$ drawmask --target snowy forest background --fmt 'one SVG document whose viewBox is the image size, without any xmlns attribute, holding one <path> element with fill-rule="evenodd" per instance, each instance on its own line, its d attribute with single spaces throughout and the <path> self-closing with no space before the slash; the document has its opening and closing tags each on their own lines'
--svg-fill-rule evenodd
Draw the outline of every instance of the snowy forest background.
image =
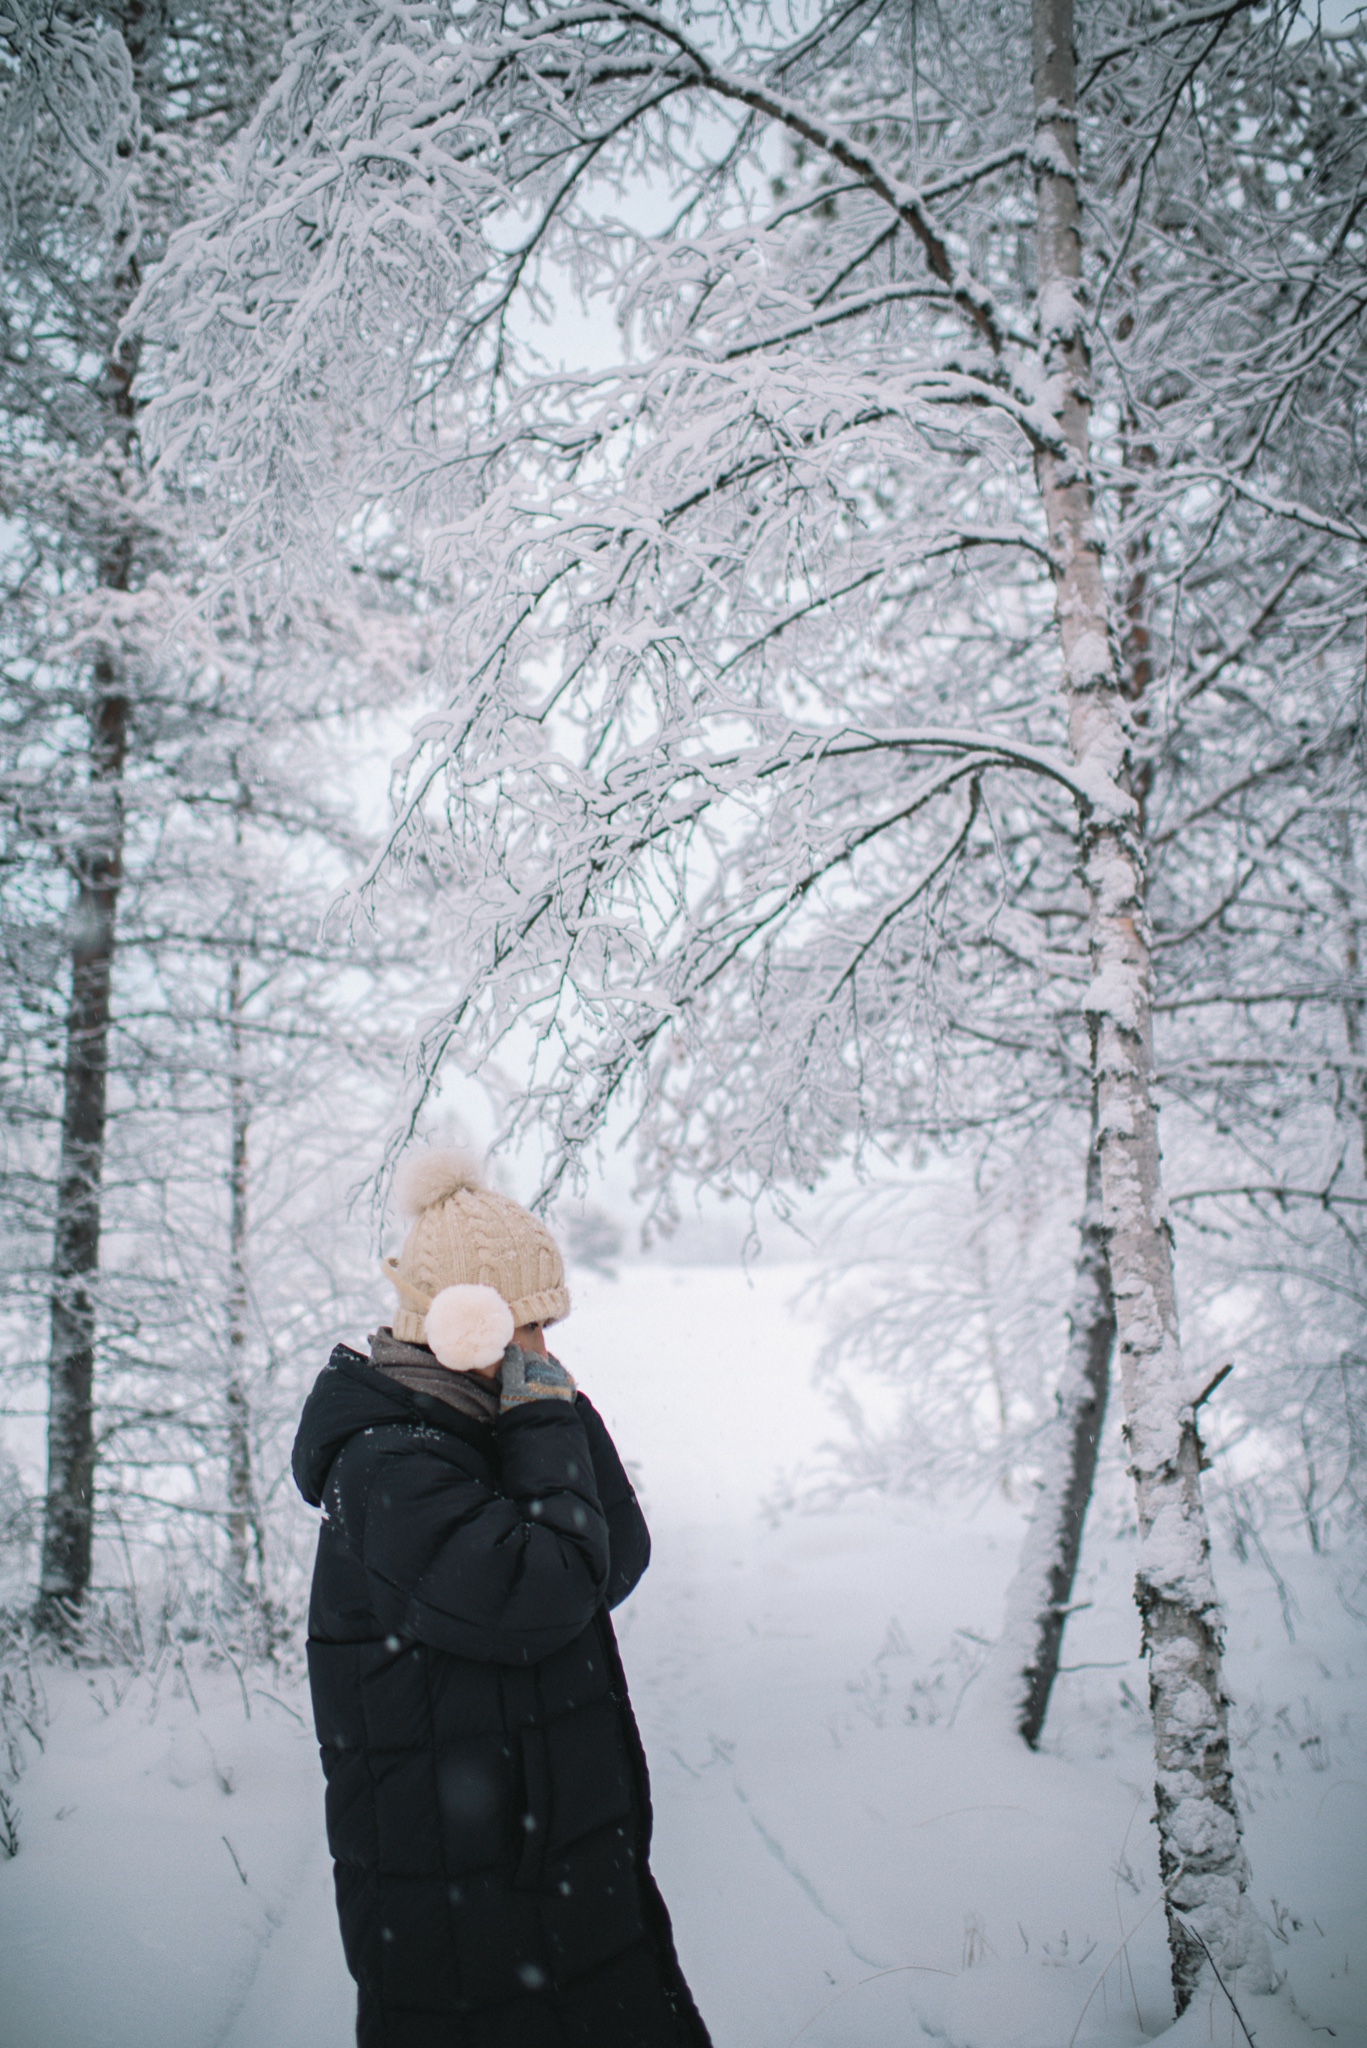
<svg viewBox="0 0 1367 2048">
<path fill-rule="evenodd" d="M 1120 1541 L 1097 1666 L 1148 1658 L 1138 1703 L 1170 1993 L 1134 2025 L 1292 2026 L 1284 1921 L 1244 1856 L 1254 1765 L 1229 1758 L 1218 1558 L 1271 1589 L 1285 1642 L 1347 1674 L 1367 1620 L 1367 1049 L 1364 828 L 1367 30 L 1350 8 L 1113 0 L 695 6 L 132 0 L 123 8 L 24 4 L 0 18 L 0 440 L 2 1224 L 0 1846 L 22 1868 L 25 1791 L 64 1683 L 249 1688 L 250 1671 L 293 1700 L 312 1531 L 287 1482 L 298 1401 L 332 1343 L 382 1319 L 387 1170 L 413 1138 L 474 1138 L 516 1195 L 547 1205 L 611 1346 L 610 1275 L 645 1323 L 660 1299 L 716 1353 L 782 1341 L 802 1362 L 759 1383 L 808 1419 L 757 1460 L 749 1501 L 782 1527 L 999 1526 L 1014 1570 L 955 1579 L 974 1628 L 902 1704 L 911 1727 L 952 1673 L 962 1770 L 1030 1771 L 1111 1706 L 1054 1684 L 1101 1593 L 1088 1545 Z M 886 2026 L 1009 2048 L 1007 2003 Z M 716 1269 L 756 1259 L 768 1336 Z M 852 1681 L 882 1731 L 887 1662 Z M 1341 1729 L 1344 1782 L 1362 1777 L 1360 1713 Z"/>
</svg>

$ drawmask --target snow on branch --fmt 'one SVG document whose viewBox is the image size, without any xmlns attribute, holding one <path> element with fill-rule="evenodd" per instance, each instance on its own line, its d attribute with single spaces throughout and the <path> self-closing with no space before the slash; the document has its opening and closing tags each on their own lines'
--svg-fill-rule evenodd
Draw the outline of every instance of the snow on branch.
<svg viewBox="0 0 1367 2048">
<path fill-rule="evenodd" d="M 136 235 L 131 179 L 139 136 L 139 112 L 127 46 L 115 28 L 76 18 L 35 0 L 10 0 L 0 27 L 0 253 L 18 228 L 26 189 L 42 188 L 47 205 L 57 198 L 75 213 L 93 215 L 93 236 Z"/>
</svg>

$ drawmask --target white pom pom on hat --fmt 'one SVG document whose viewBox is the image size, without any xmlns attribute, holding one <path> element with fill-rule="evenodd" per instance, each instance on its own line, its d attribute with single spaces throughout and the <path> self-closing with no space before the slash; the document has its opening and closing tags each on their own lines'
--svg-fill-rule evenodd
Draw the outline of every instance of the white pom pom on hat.
<svg viewBox="0 0 1367 2048">
<path fill-rule="evenodd" d="M 515 1326 L 512 1310 L 494 1288 L 478 1284 L 457 1284 L 443 1288 L 432 1300 L 425 1313 L 426 1342 L 439 1362 L 452 1371 L 464 1372 L 491 1367 L 499 1362 L 513 1336 Z"/>
<path fill-rule="evenodd" d="M 413 1219 L 458 1191 L 482 1189 L 485 1185 L 483 1170 L 475 1155 L 460 1150 L 431 1148 L 416 1151 L 404 1159 L 395 1177 L 395 1197 L 401 1213 Z"/>
</svg>

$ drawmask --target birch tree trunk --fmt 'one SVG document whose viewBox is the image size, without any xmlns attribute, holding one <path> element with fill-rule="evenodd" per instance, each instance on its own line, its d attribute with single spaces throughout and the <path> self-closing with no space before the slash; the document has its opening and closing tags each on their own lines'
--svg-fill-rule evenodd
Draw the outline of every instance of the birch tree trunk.
<svg viewBox="0 0 1367 2048">
<path fill-rule="evenodd" d="M 1103 1230 L 1110 1264 L 1128 1442 L 1142 1539 L 1136 1593 L 1143 1622 L 1156 1746 L 1156 1808 L 1177 2011 L 1188 2006 L 1209 1958 L 1226 1982 L 1241 1971 L 1247 1989 L 1271 1988 L 1267 1945 L 1247 1899 L 1248 1874 L 1232 1780 L 1221 1662 L 1222 1622 L 1211 1571 L 1195 1406 L 1184 1376 L 1151 1081 L 1151 982 L 1142 831 L 1137 812 L 1127 821 L 1093 813 L 1082 818 L 1081 867 L 1088 898 L 1092 980 L 1087 1000 L 1096 1087 Z M 1039 480 L 1052 548 L 1071 748 L 1078 767 L 1126 783 L 1131 735 L 1111 633 L 1090 469 L 1090 359 L 1082 308 L 1073 0 L 1033 0 L 1039 338 L 1048 403 L 1066 451 L 1039 457 Z"/>
<path fill-rule="evenodd" d="M 1042 1446 L 1043 1477 L 1015 1576 L 1007 1593 L 1003 1631 L 993 1660 L 1001 1676 L 991 1691 L 999 1704 L 1004 1689 L 1013 1724 L 1031 1749 L 1038 1745 L 1055 1681 L 1096 1468 L 1099 1441 L 1106 1410 L 1115 1322 L 1103 1228 L 1099 1156 L 1094 1113 L 1066 1360 L 1057 1396 L 1058 1408 Z"/>
<path fill-rule="evenodd" d="M 103 655 L 96 664 L 92 710 L 87 828 L 74 856 L 75 885 L 71 916 L 71 987 L 67 1017 L 63 1117 L 53 1249 L 49 1368 L 48 1469 L 37 1620 L 49 1632 L 65 1634 L 88 1589 L 92 1568 L 95 1455 L 94 1382 L 96 1319 L 95 1283 L 99 1264 L 111 998 L 119 889 L 122 881 L 124 824 L 122 788 L 130 711 L 114 658 Z"/>
</svg>

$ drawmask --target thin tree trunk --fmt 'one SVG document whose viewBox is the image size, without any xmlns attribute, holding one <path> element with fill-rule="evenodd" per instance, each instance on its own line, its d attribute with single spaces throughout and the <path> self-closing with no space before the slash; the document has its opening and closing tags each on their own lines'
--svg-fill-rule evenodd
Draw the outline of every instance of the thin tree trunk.
<svg viewBox="0 0 1367 2048">
<path fill-rule="evenodd" d="M 1106 1410 L 1115 1321 L 1102 1221 L 1100 1170 L 1094 1113 L 1066 1360 L 1057 1396 L 1057 1413 L 1042 1443 L 1043 1477 L 1016 1573 L 1006 1599 L 1003 1632 L 994 1656 L 1016 1728 L 1031 1748 L 1038 1746 L 1056 1676 L 1095 1475 L 1100 1436 Z"/>
<path fill-rule="evenodd" d="M 73 855 L 74 890 L 71 911 L 71 988 L 67 1019 L 62 1131 L 54 1224 L 49 1359 L 48 1472 L 36 1623 L 51 1633 L 68 1633 L 88 1590 L 92 1571 L 96 1453 L 94 1372 L 112 987 L 125 839 L 123 784 L 130 729 L 128 683 L 120 656 L 108 649 L 94 661 L 89 728 L 88 816 Z M 131 392 L 139 356 L 137 341 L 125 338 L 112 346 L 99 387 L 111 438 L 127 457 L 134 448 L 136 405 Z M 127 592 L 132 584 L 135 548 L 127 530 L 118 534 L 100 565 L 100 584 L 106 590 Z M 131 256 L 119 281 L 118 311 L 130 303 L 138 281 L 136 257 Z"/>
<path fill-rule="evenodd" d="M 1220 1611 L 1211 1572 L 1195 1406 L 1183 1370 L 1151 1075 L 1151 983 L 1143 837 L 1137 812 L 1118 818 L 1099 803 L 1082 820 L 1081 866 L 1088 899 L 1092 981 L 1087 1000 L 1097 1098 L 1103 1221 L 1115 1302 L 1120 1369 L 1141 1542 L 1136 1592 L 1143 1623 L 1155 1733 L 1157 1822 L 1177 2010 L 1186 2010 L 1210 1958 L 1226 1981 L 1240 1970 L 1249 1989 L 1272 1984 L 1266 1943 L 1247 1900 L 1248 1874 L 1230 1768 Z M 1128 776 L 1130 732 L 1111 634 L 1090 470 L 1090 364 L 1083 309 L 1072 0 L 1033 0 L 1040 342 L 1049 402 L 1065 452 L 1040 455 L 1039 480 L 1054 560 L 1066 703 L 1073 759 L 1101 785 Z"/>
<path fill-rule="evenodd" d="M 71 914 L 71 989 L 67 1019 L 63 1118 L 53 1250 L 49 1371 L 48 1470 L 37 1621 L 50 1632 L 65 1633 L 88 1590 L 92 1566 L 95 1457 L 94 1364 L 110 1022 L 118 899 L 123 873 L 124 822 L 122 784 L 128 737 L 128 703 L 114 659 L 101 656 L 94 673 L 87 828 L 75 858 L 75 888 Z"/>
<path fill-rule="evenodd" d="M 264 1543 L 255 1496 L 251 1439 L 251 1417 L 248 1385 L 249 1291 L 247 1260 L 249 1102 L 242 1061 L 242 972 L 240 959 L 234 955 L 229 968 L 228 1005 L 230 1074 L 229 1277 L 227 1300 L 228 1365 L 225 1388 L 229 1557 L 233 1598 L 247 1604 L 260 1593 L 264 1570 Z"/>
<path fill-rule="evenodd" d="M 1355 1117 L 1359 1131 L 1363 1172 L 1367 1175 L 1367 1072 L 1363 1065 L 1364 1046 L 1363 999 L 1357 992 L 1362 956 L 1360 927 L 1357 911 L 1357 881 L 1354 842 L 1351 817 L 1346 810 L 1339 815 L 1340 853 L 1340 879 L 1336 886 L 1342 926 L 1346 992 L 1342 1006 L 1349 1067 L 1345 1090 L 1351 1115 Z"/>
</svg>

